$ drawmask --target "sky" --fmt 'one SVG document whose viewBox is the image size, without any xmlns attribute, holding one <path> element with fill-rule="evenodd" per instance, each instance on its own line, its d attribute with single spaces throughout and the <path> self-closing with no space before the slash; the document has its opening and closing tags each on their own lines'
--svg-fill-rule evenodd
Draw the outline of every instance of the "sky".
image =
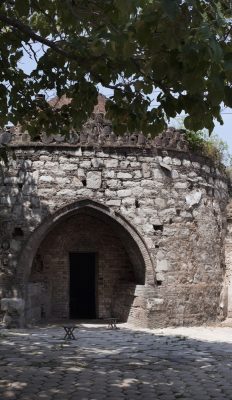
<svg viewBox="0 0 232 400">
<path fill-rule="evenodd" d="M 224 123 L 224 125 L 219 125 L 221 124 L 217 123 L 216 124 L 214 132 L 223 140 L 228 144 L 229 147 L 229 151 L 232 155 L 232 128 L 231 130 L 232 124 L 232 109 L 227 108 L 227 109 L 223 111 L 222 115 Z"/>
</svg>

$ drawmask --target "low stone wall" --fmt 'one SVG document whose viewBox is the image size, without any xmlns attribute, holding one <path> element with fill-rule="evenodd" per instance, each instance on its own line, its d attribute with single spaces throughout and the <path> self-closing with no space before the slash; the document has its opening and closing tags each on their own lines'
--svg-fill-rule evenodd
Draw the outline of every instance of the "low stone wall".
<svg viewBox="0 0 232 400">
<path fill-rule="evenodd" d="M 224 175 L 207 160 L 184 151 L 165 150 L 161 148 L 132 146 L 102 146 L 102 147 L 56 144 L 19 144 L 10 146 L 16 155 L 10 159 L 8 168 L 3 167 L 0 185 L 1 255 L 0 294 L 1 298 L 12 297 L 24 297 L 27 310 L 32 307 L 27 288 L 31 286 L 30 277 L 31 263 L 28 267 L 26 259 L 19 262 L 20 257 L 31 236 L 46 220 L 49 216 L 54 215 L 66 206 L 87 198 L 105 207 L 109 215 L 118 216 L 126 221 L 140 238 L 150 258 L 149 266 L 145 263 L 145 282 L 133 280 L 134 288 L 128 288 L 133 299 L 128 318 L 134 324 L 151 327 L 174 325 L 194 325 L 216 320 L 219 310 L 219 300 L 225 273 L 224 252 L 224 243 L 226 228 L 226 215 L 225 210 L 228 196 L 227 181 Z M 130 244 L 119 235 L 118 239 L 134 270 L 140 268 L 130 254 Z M 131 283 L 129 279 L 121 285 Z M 50 232 L 44 233 L 46 245 L 46 236 Z M 38 241 L 37 250 L 42 242 Z M 65 237 L 66 243 L 70 239 Z"/>
</svg>

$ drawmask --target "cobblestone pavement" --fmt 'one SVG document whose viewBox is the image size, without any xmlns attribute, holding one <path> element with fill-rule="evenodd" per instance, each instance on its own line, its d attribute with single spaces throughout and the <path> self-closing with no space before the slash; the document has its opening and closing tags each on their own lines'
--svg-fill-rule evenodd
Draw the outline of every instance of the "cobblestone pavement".
<svg viewBox="0 0 232 400">
<path fill-rule="evenodd" d="M 164 399 L 195 399 L 199 400 L 216 399 L 232 399 L 232 328 L 185 328 L 154 330 L 136 330 L 124 324 L 117 330 L 110 330 L 104 325 L 81 325 L 75 334 L 77 340 L 63 341 L 64 332 L 62 327 L 56 326 L 23 330 L 0 331 L 0 399 L 39 400 L 64 400 L 145 399 Z"/>
</svg>

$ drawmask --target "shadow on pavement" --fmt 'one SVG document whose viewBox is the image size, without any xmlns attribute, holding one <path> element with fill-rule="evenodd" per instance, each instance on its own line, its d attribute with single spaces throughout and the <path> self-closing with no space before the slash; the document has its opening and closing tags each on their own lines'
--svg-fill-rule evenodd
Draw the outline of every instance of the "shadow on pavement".
<svg viewBox="0 0 232 400">
<path fill-rule="evenodd" d="M 53 325 L 22 330 L 0 331 L 0 399 L 32 400 L 36 399 L 53 400 L 143 399 L 186 399 L 196 399 L 200 400 L 215 399 L 232 399 L 232 343 L 206 341 L 193 339 L 179 335 L 166 335 L 164 330 L 159 334 L 154 331 L 139 331 L 122 325 L 119 330 L 111 330 L 103 325 L 80 325 L 75 331 L 76 340 L 63 341 L 64 331 L 62 326 Z"/>
</svg>

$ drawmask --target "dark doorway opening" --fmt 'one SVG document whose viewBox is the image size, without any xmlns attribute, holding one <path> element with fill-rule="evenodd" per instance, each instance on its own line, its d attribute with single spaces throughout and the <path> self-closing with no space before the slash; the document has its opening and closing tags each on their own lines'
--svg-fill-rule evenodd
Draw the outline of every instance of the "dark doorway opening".
<svg viewBox="0 0 232 400">
<path fill-rule="evenodd" d="M 95 253 L 70 253 L 70 318 L 96 318 L 96 257 Z"/>
</svg>

